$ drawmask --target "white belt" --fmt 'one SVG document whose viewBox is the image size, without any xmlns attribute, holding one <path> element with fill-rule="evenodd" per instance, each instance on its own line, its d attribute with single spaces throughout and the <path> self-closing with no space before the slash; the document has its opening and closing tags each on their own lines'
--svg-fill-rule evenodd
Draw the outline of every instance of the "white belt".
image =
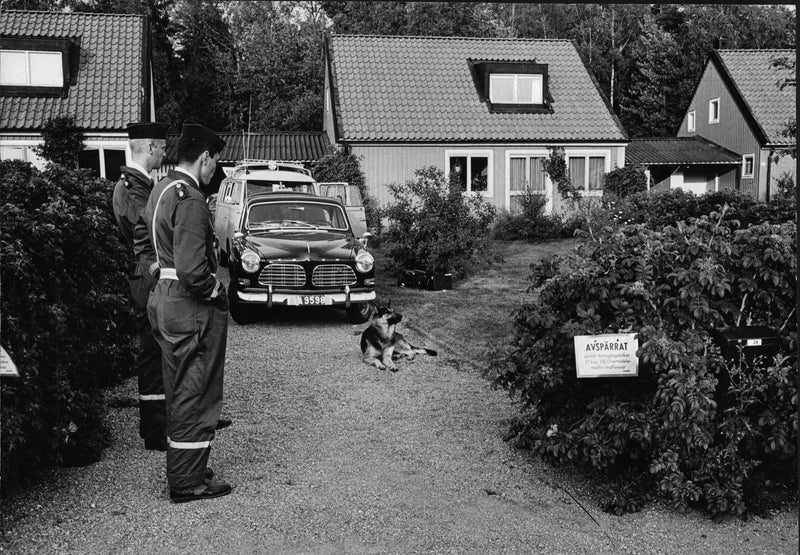
<svg viewBox="0 0 800 555">
<path fill-rule="evenodd" d="M 159 278 L 162 279 L 178 280 L 177 271 L 173 268 L 160 268 Z"/>
</svg>

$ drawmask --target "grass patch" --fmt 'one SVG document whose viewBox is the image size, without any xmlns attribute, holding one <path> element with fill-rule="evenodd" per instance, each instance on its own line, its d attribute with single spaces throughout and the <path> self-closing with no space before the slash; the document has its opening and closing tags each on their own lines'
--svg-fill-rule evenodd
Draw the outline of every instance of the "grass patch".
<svg viewBox="0 0 800 555">
<path fill-rule="evenodd" d="M 391 300 L 393 308 L 404 315 L 401 325 L 430 336 L 459 359 L 482 360 L 486 347 L 493 342 L 501 341 L 512 332 L 510 314 L 523 300 L 531 298 L 532 294 L 527 292 L 530 265 L 536 261 L 571 253 L 578 240 L 571 238 L 533 244 L 521 241 L 493 241 L 493 247 L 502 257 L 503 262 L 476 268 L 467 279 L 454 282 L 454 290 L 436 292 L 397 286 L 397 279 L 387 271 L 388 259 L 381 247 L 372 251 L 376 259 L 376 289 L 380 303 Z"/>
</svg>

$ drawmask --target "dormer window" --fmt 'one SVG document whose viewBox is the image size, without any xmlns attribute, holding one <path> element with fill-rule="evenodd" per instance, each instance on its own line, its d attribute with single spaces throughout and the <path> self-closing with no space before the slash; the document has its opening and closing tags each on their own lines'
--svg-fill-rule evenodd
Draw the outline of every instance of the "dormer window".
<svg viewBox="0 0 800 555">
<path fill-rule="evenodd" d="M 0 38 L 0 92 L 5 96 L 66 96 L 69 86 L 76 84 L 79 61 L 79 39 L 32 37 L 4 37 Z"/>
<path fill-rule="evenodd" d="M 35 51 L 0 50 L 0 85 L 9 86 L 30 86 L 63 87 L 63 65 L 61 52 Z"/>
<path fill-rule="evenodd" d="M 553 113 L 552 100 L 549 92 L 548 65 L 529 61 L 505 61 L 473 60 L 469 59 L 468 63 L 480 100 L 486 103 L 492 113 Z"/>
<path fill-rule="evenodd" d="M 489 80 L 490 101 L 494 104 L 543 104 L 543 74 L 516 74 L 490 73 Z"/>
</svg>

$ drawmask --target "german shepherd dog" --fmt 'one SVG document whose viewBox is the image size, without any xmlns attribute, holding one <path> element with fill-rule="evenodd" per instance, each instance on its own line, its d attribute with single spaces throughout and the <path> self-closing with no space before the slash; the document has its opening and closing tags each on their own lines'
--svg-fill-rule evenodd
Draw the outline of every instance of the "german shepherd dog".
<svg viewBox="0 0 800 555">
<path fill-rule="evenodd" d="M 388 369 L 394 373 L 398 370 L 393 361 L 402 358 L 413 360 L 416 354 L 426 354 L 437 357 L 437 352 L 431 349 L 415 347 L 408 342 L 400 333 L 396 332 L 396 324 L 400 322 L 403 315 L 393 310 L 390 301 L 387 306 L 377 308 L 369 327 L 363 331 L 360 343 L 364 362 L 381 370 Z"/>
</svg>

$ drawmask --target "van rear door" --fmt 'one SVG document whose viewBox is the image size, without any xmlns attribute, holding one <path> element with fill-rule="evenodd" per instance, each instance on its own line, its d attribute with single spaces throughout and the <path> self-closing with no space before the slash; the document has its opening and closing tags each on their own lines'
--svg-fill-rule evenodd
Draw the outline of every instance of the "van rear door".
<svg viewBox="0 0 800 555">
<path fill-rule="evenodd" d="M 345 182 L 319 182 L 319 195 L 332 198 L 336 198 L 345 205 L 346 210 L 353 232 L 356 237 L 361 237 L 367 230 L 365 211 L 361 194 L 357 185 L 351 185 Z"/>
</svg>

